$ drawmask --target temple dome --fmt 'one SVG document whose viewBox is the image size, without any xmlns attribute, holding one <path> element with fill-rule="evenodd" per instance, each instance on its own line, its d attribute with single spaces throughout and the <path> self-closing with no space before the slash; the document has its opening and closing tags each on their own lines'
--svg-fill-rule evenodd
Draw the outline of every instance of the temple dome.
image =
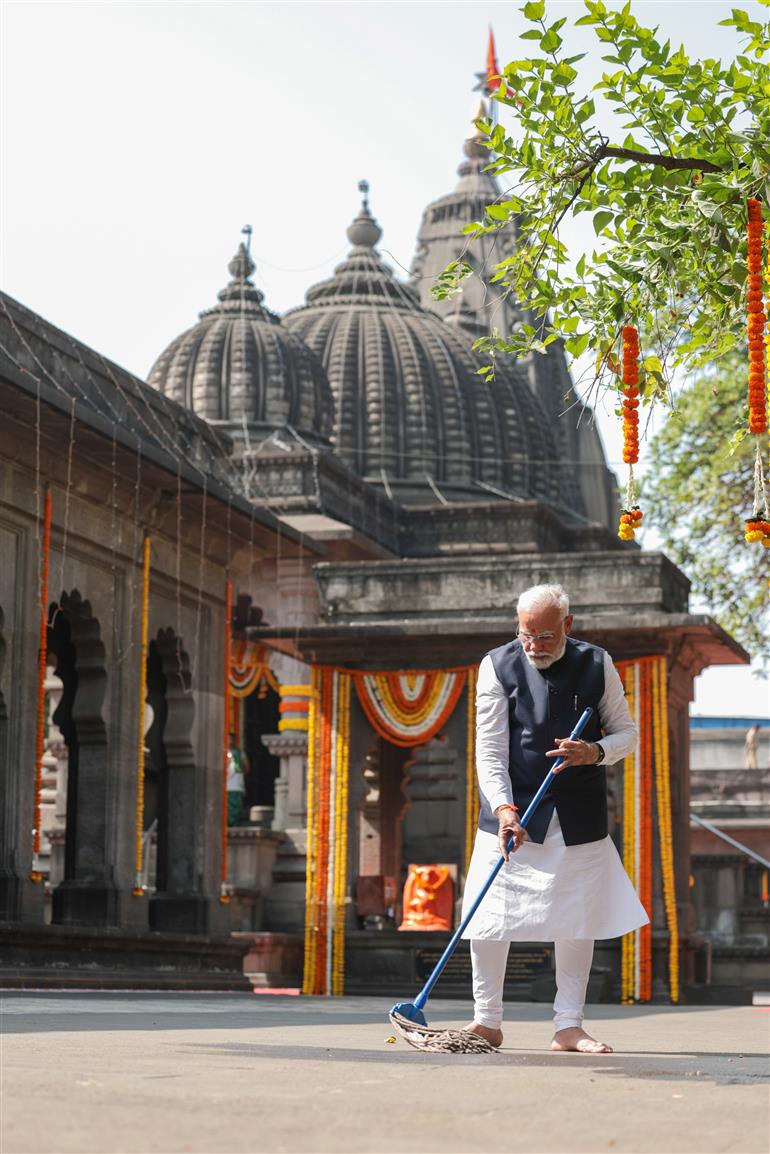
<svg viewBox="0 0 770 1154">
<path fill-rule="evenodd" d="M 513 362 L 502 367 L 492 383 L 477 375 L 481 362 L 471 349 L 469 337 L 422 307 L 415 287 L 398 281 L 374 248 L 382 233 L 365 200 L 348 232 L 352 248 L 332 277 L 307 291 L 305 305 L 286 314 L 285 325 L 304 340 L 323 362 L 335 400 L 334 451 L 357 473 L 407 504 L 452 500 L 479 500 L 492 495 L 560 503 L 556 442 L 542 408 L 527 386 L 526 377 Z"/>
<path fill-rule="evenodd" d="M 256 266 L 243 242 L 228 266 L 232 280 L 218 293 L 218 304 L 202 312 L 196 324 L 176 338 L 156 360 L 148 377 L 149 383 L 214 425 L 222 425 L 239 440 L 246 422 L 250 439 L 263 437 L 280 428 L 291 428 L 310 441 L 326 443 L 332 431 L 333 401 L 323 365 L 297 334 L 283 326 L 278 317 L 263 305 L 263 294 L 253 285 L 252 277 Z"/>
</svg>

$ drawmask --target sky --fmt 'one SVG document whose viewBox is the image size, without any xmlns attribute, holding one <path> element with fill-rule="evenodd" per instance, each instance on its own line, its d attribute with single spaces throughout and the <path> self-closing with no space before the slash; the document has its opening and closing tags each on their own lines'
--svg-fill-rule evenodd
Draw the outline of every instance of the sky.
<svg viewBox="0 0 770 1154">
<path fill-rule="evenodd" d="M 385 231 L 380 250 L 397 271 L 408 269 L 423 208 L 451 188 L 479 96 L 471 91 L 485 61 L 488 25 L 495 30 L 500 64 L 527 52 L 518 36 L 527 26 L 516 2 L 274 2 L 45 2 L 5 0 L 1 10 L 3 53 L 0 283 L 6 292 L 142 378 L 168 342 L 194 322 L 228 280 L 227 265 L 248 222 L 253 228 L 252 250 L 267 305 L 279 313 L 302 302 L 307 287 L 328 276 L 348 248 L 344 231 L 359 208 L 358 180 L 369 180 L 371 208 Z M 638 18 L 700 57 L 732 57 L 737 42 L 731 29 L 718 28 L 732 6 L 719 0 L 650 0 L 633 5 Z M 694 712 L 770 715 L 767 686 L 745 670 L 720 670 L 700 677 Z M 608 403 L 596 413 L 611 467 L 619 469 L 621 436 Z M 589 49 L 588 76 L 602 70 L 590 28 L 573 30 L 574 53 Z M 581 2 L 549 2 L 549 17 L 581 15 Z M 578 251 L 594 242 L 579 226 L 566 239 Z M 755 0 L 740 5 L 756 17 L 765 12 Z"/>
</svg>

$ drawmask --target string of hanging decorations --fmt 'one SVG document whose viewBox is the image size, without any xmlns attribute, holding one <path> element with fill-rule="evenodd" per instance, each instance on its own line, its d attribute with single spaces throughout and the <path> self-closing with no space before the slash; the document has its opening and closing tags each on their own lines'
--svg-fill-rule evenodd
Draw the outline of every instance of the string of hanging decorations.
<svg viewBox="0 0 770 1154">
<path fill-rule="evenodd" d="M 625 325 L 622 330 L 622 357 L 621 366 L 623 393 L 623 460 L 628 466 L 628 476 L 625 501 L 625 506 L 620 515 L 618 535 L 624 541 L 634 539 L 636 530 L 641 526 L 643 514 L 637 502 L 636 485 L 633 468 L 639 458 L 639 365 L 639 346 L 637 329 L 632 325 Z"/>
<path fill-rule="evenodd" d="M 35 756 L 33 836 L 32 844 L 33 862 L 30 877 L 33 882 L 39 883 L 44 879 L 40 868 L 41 840 L 43 762 L 47 721 L 47 707 L 45 687 L 47 666 L 48 630 L 48 602 L 52 505 L 50 488 L 46 486 L 44 491 L 43 514 L 43 528 L 40 546 L 39 627 L 39 642 L 36 707 L 36 733 Z"/>
<path fill-rule="evenodd" d="M 139 686 L 138 697 L 137 746 L 135 847 L 135 875 L 133 895 L 139 897 L 144 896 L 143 875 L 145 788 L 145 733 L 149 620 L 149 598 L 151 547 L 151 539 L 149 534 L 145 534 L 143 542 L 142 563 L 142 578 L 140 632 Z"/>
<path fill-rule="evenodd" d="M 238 699 L 247 697 L 257 690 L 259 697 L 264 696 L 268 689 L 279 692 L 279 684 L 268 663 L 268 651 L 266 647 L 256 642 L 236 640 L 232 642 L 232 655 L 230 673 L 230 687 L 232 696 Z"/>
<path fill-rule="evenodd" d="M 338 669 L 314 667 L 312 671 L 308 739 L 306 907 L 303 986 L 304 994 L 341 995 L 344 991 L 345 904 L 348 867 L 348 813 L 351 674 Z"/>
<path fill-rule="evenodd" d="M 430 741 L 444 726 L 454 710 L 466 683 L 468 666 L 453 670 L 363 673 L 354 671 L 353 677 L 357 695 L 367 718 L 376 732 L 390 742 L 401 747 L 410 747 Z"/>
<path fill-rule="evenodd" d="M 767 432 L 768 391 L 770 379 L 766 379 L 765 353 L 766 349 L 765 325 L 767 318 L 764 306 L 762 242 L 763 238 L 762 205 L 760 200 L 752 198 L 747 201 L 747 327 L 748 349 L 748 430 L 755 438 L 756 445 L 754 471 L 753 513 L 745 522 L 745 538 L 748 543 L 758 542 L 770 548 L 770 510 L 762 457 L 762 435 Z M 767 259 L 770 267 L 770 251 Z"/>
<path fill-rule="evenodd" d="M 615 663 L 624 684 L 630 710 L 637 724 L 638 735 L 636 750 L 625 759 L 623 773 L 622 854 L 624 866 L 651 921 L 654 871 L 654 815 L 657 819 L 657 836 L 668 937 L 668 972 L 669 996 L 672 1003 L 679 1002 L 679 939 L 675 887 L 668 739 L 668 709 L 666 685 L 666 661 L 662 655 Z M 621 941 L 621 1000 L 623 1004 L 651 1001 L 652 996 L 652 922 L 624 936 Z"/>
</svg>

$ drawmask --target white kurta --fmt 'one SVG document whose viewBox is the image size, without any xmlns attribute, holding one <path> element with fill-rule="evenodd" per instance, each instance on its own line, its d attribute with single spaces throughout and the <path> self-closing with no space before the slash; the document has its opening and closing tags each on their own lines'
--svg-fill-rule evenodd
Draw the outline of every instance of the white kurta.
<svg viewBox="0 0 770 1154">
<path fill-rule="evenodd" d="M 513 854 L 497 876 L 464 934 L 464 938 L 518 941 L 554 941 L 559 938 L 604 939 L 620 936 L 647 923 L 649 919 L 627 875 L 611 838 L 573 846 L 565 845 L 555 810 L 543 845 L 528 841 Z M 478 829 L 464 890 L 463 919 L 501 855 L 495 835 Z"/>
<path fill-rule="evenodd" d="M 610 837 L 580 845 L 566 846 L 555 810 L 542 846 L 528 840 L 503 867 L 463 936 L 467 938 L 528 941 L 553 941 L 559 938 L 613 938 L 627 933 L 649 921 Z M 480 789 L 493 810 L 513 800 L 509 773 L 508 700 L 488 655 L 480 664 L 477 691 L 477 769 Z M 630 753 L 636 742 L 636 729 L 625 700 L 622 684 L 609 655 L 604 653 L 605 690 L 598 709 L 606 761 L 610 765 Z M 500 857 L 497 836 L 478 829 L 464 890 L 463 918 Z"/>
</svg>

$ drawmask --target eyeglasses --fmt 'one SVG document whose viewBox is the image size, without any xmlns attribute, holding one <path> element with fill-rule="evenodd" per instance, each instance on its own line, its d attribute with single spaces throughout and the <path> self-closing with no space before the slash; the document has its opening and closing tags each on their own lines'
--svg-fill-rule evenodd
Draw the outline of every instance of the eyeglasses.
<svg viewBox="0 0 770 1154">
<path fill-rule="evenodd" d="M 532 633 L 528 631 L 517 628 L 516 632 L 516 636 L 524 642 L 531 642 L 542 641 L 547 643 L 552 641 L 556 638 L 557 634 L 552 631 L 546 631 L 538 633 Z M 562 621 L 566 620 L 565 617 Z"/>
</svg>

